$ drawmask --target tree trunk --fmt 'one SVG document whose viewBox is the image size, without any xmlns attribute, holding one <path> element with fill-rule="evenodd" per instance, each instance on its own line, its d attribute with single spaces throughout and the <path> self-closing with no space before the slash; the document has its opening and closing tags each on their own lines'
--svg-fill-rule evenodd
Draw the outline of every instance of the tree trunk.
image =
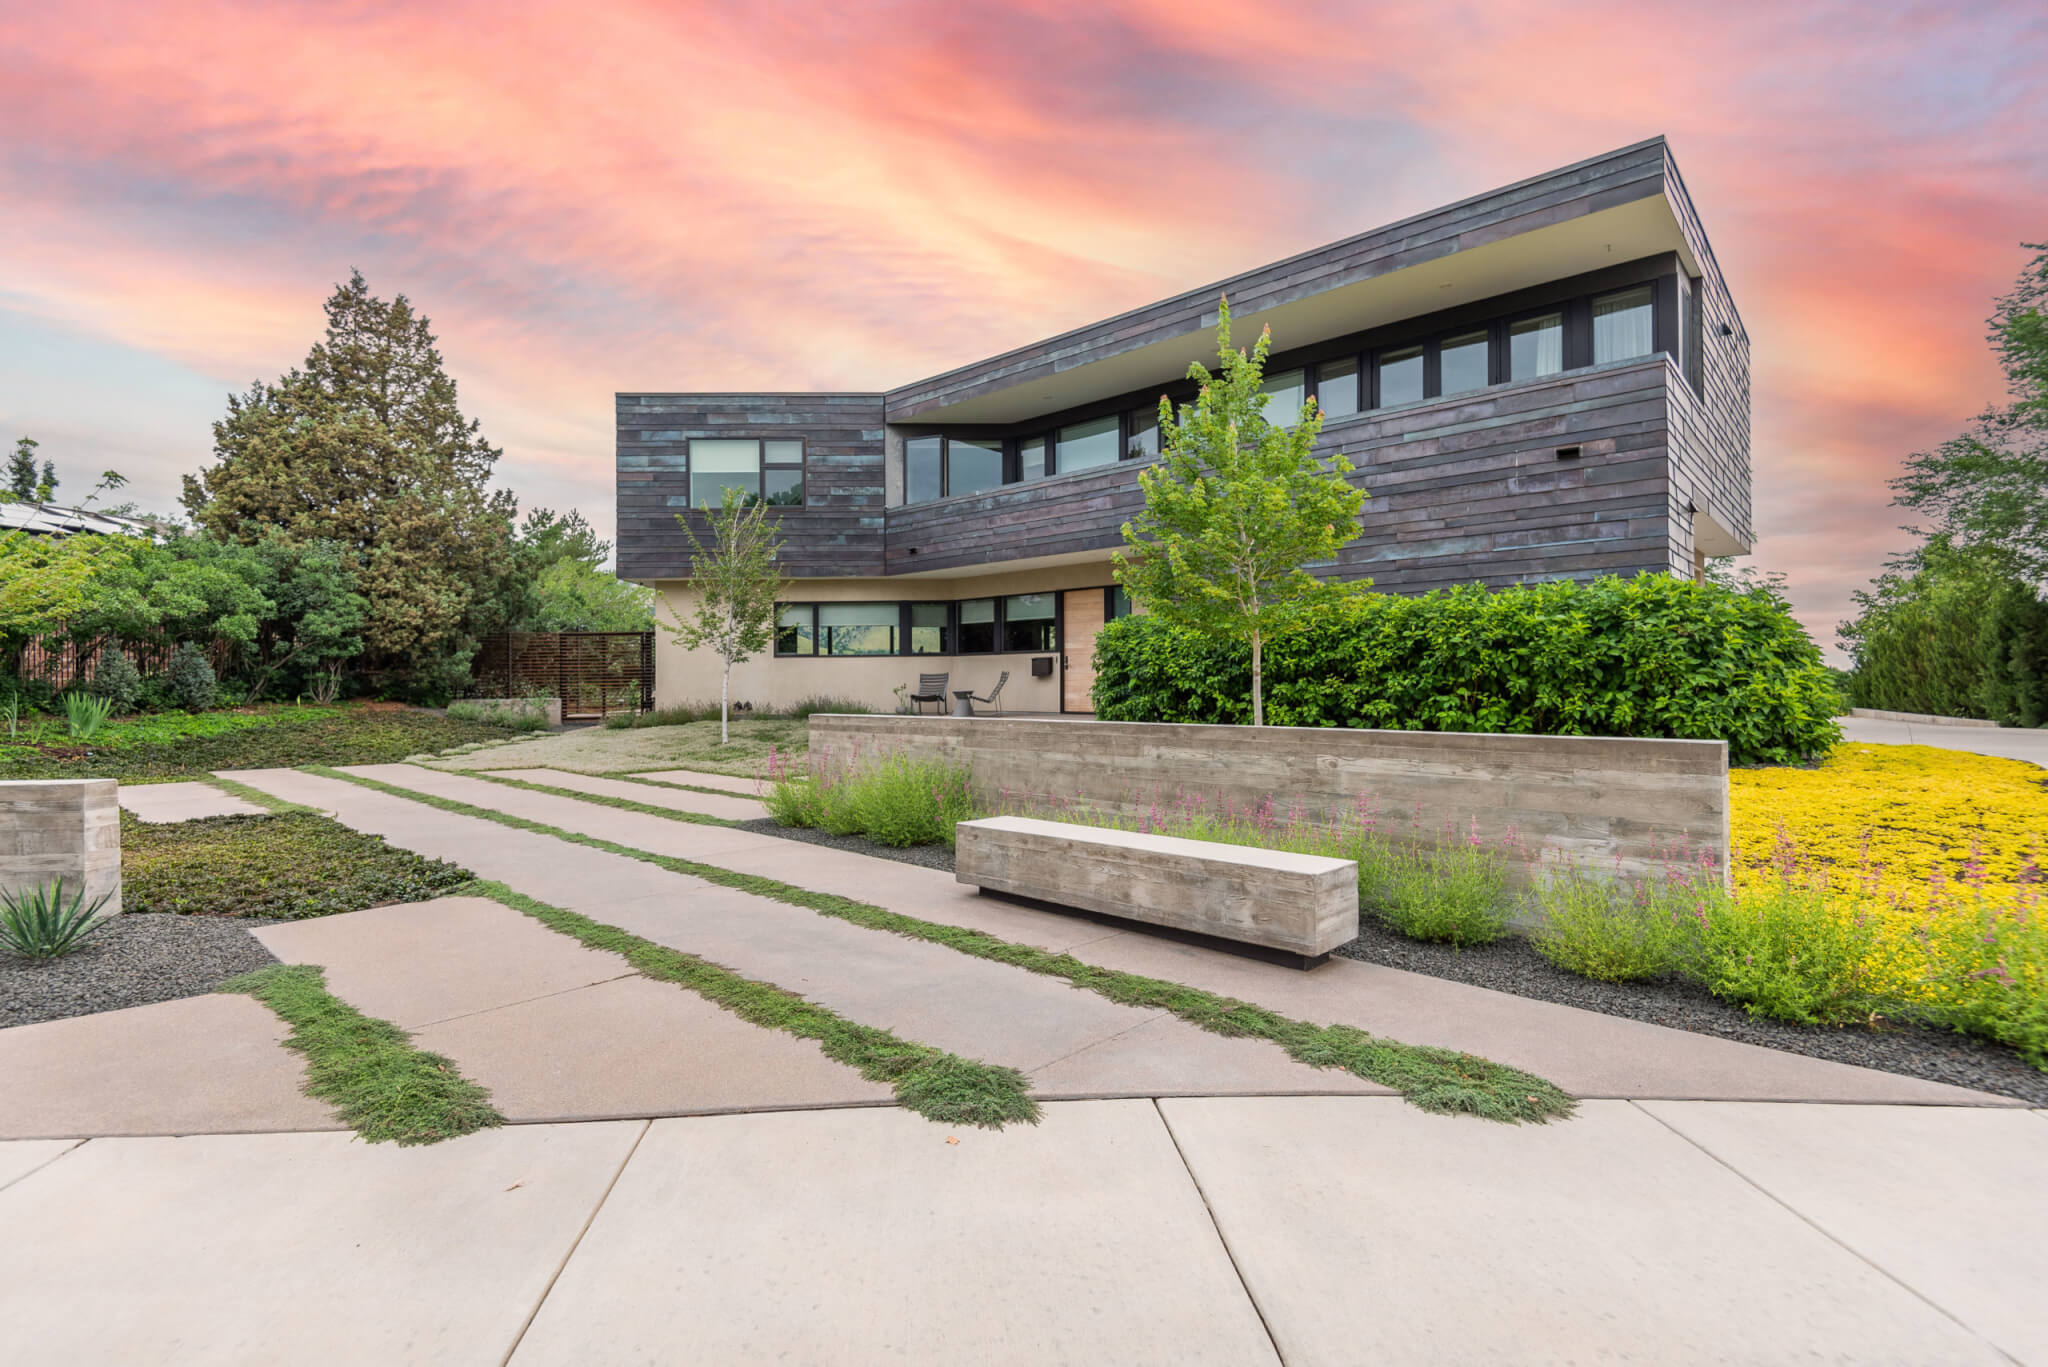
<svg viewBox="0 0 2048 1367">
<path fill-rule="evenodd" d="M 729 655 L 724 660 L 724 665 L 721 684 L 721 747 L 729 742 L 729 722 L 728 717 L 730 672 L 732 663 Z"/>
<path fill-rule="evenodd" d="M 1262 634 L 1254 630 L 1251 638 L 1252 660 L 1253 726 L 1264 726 L 1262 680 Z"/>
</svg>

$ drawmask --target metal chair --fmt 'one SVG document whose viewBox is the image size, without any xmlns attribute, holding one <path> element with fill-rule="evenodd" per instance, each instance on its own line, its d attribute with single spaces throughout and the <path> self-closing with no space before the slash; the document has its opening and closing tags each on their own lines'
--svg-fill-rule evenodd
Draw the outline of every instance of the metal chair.
<svg viewBox="0 0 2048 1367">
<path fill-rule="evenodd" d="M 916 704 L 920 713 L 922 704 L 930 702 L 938 705 L 939 711 L 943 714 L 947 701 L 948 673 L 934 674 L 920 674 L 917 690 L 908 695 L 910 701 Z"/>
<path fill-rule="evenodd" d="M 1005 670 L 1001 672 L 997 683 L 986 697 L 974 696 L 971 701 L 981 704 L 994 705 L 999 714 L 1002 710 L 999 697 L 1010 676 L 1009 671 Z"/>
</svg>

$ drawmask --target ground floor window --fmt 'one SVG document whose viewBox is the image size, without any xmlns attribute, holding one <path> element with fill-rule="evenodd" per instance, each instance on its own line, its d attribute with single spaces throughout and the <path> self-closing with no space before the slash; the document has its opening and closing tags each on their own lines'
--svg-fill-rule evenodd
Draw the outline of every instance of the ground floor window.
<svg viewBox="0 0 2048 1367">
<path fill-rule="evenodd" d="M 1009 596 L 1003 600 L 1003 649 L 1007 652 L 1048 652 L 1056 649 L 1056 595 L 1048 593 Z"/>
<path fill-rule="evenodd" d="M 795 603 L 778 605 L 774 645 L 775 655 L 788 657 L 982 654 L 1002 652 L 1048 653 L 1059 649 L 1058 593 L 1046 592 L 945 602 Z M 1118 596 L 1110 601 L 1110 616 L 1128 613 L 1128 600 L 1118 588 L 1101 591 Z"/>
</svg>

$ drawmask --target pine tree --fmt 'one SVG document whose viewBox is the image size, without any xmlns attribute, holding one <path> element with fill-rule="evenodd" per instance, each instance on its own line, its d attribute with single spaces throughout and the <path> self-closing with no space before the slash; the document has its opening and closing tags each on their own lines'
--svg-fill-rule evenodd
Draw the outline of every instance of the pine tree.
<svg viewBox="0 0 2048 1367">
<path fill-rule="evenodd" d="M 464 417 L 427 320 L 401 294 L 389 303 L 372 295 L 359 271 L 326 302 L 326 338 L 311 349 L 304 366 L 229 400 L 229 413 L 214 426 L 216 463 L 185 482 L 184 506 L 205 531 L 254 544 L 275 527 L 293 542 L 338 542 L 369 608 L 362 634 L 371 664 L 426 690 L 446 687 L 464 672 L 478 635 L 490 629 L 512 564 L 512 495 L 486 488 L 499 451 L 482 438 L 478 422 Z"/>
<path fill-rule="evenodd" d="M 7 467 L 7 492 L 16 500 L 26 502 L 35 501 L 38 493 L 38 474 L 35 454 L 38 444 L 33 438 L 23 436 L 18 439 L 15 449 L 9 457 Z"/>
<path fill-rule="evenodd" d="M 1263 652 L 1266 642 L 1296 623 L 1314 600 L 1350 590 L 1319 580 L 1304 567 L 1329 560 L 1359 532 L 1358 514 L 1366 495 L 1346 478 L 1353 468 L 1340 452 L 1324 463 L 1313 454 L 1322 419 L 1311 399 L 1289 427 L 1269 421 L 1262 376 L 1272 341 L 1264 331 L 1250 355 L 1231 348 L 1228 298 L 1220 302 L 1217 338 L 1220 374 L 1194 362 L 1187 375 L 1199 385 L 1198 399 L 1175 415 L 1168 399 L 1159 403 L 1161 461 L 1138 475 L 1146 507 L 1121 529 L 1128 549 L 1116 556 L 1117 579 L 1142 609 L 1171 623 L 1213 636 L 1241 636 L 1251 647 L 1253 725 L 1264 725 Z"/>
</svg>

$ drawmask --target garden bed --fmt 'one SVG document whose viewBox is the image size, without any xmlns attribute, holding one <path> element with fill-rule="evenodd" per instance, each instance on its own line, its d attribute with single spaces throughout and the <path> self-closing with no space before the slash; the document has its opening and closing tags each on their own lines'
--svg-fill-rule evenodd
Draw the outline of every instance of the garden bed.
<svg viewBox="0 0 2048 1367">
<path fill-rule="evenodd" d="M 278 962 L 249 931 L 269 921 L 120 914 L 63 958 L 30 961 L 0 950 L 0 1028 L 103 1012 L 209 993 L 231 978 Z"/>
<path fill-rule="evenodd" d="M 471 873 L 444 861 L 426 859 L 310 811 L 257 816 L 224 816 L 155 825 L 123 814 L 124 906 L 130 915 L 161 913 L 203 917 L 304 919 L 389 904 L 431 900 L 472 879 Z"/>
</svg>

